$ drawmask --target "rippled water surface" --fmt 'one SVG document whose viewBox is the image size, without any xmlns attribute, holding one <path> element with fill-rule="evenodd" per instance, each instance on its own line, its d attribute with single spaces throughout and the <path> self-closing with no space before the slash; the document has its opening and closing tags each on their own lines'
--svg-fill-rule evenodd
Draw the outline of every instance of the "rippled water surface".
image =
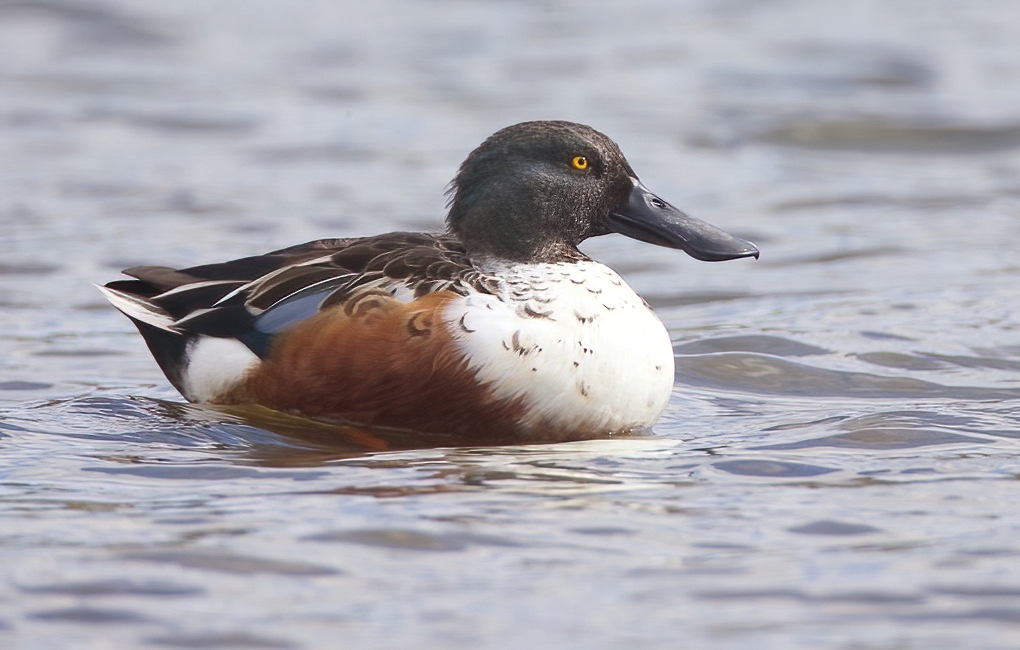
<svg viewBox="0 0 1020 650">
<path fill-rule="evenodd" d="M 1020 260 L 1020 9 L 1010 0 L 627 2 L 223 2 L 0 2 L 0 648 L 774 648 L 907 649 L 1020 647 Z M 193 266 L 319 238 L 441 227 L 444 187 L 467 151 L 500 126 L 537 117 L 588 122 L 616 139 L 648 186 L 677 205 L 760 244 L 762 259 L 710 265 L 616 236 L 588 242 L 586 251 L 620 271 L 668 323 L 678 357 L 675 390 L 664 419 L 648 436 L 547 446 L 432 449 L 252 410 L 216 410 L 185 405 L 163 378 L 135 331 L 91 287 L 138 263 Z"/>
</svg>

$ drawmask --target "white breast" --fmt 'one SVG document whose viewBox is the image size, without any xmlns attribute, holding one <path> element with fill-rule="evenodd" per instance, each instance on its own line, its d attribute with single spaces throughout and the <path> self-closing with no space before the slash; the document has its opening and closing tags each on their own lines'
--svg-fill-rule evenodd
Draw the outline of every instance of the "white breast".
<svg viewBox="0 0 1020 650">
<path fill-rule="evenodd" d="M 672 348 L 665 326 L 614 270 L 592 261 L 572 263 L 515 265 L 501 270 L 503 295 L 472 294 L 450 304 L 445 313 L 449 326 L 479 381 L 489 383 L 496 399 L 521 399 L 527 414 L 525 426 L 549 426 L 596 433 L 614 432 L 653 425 L 665 407 L 672 388 L 674 370 Z"/>
</svg>

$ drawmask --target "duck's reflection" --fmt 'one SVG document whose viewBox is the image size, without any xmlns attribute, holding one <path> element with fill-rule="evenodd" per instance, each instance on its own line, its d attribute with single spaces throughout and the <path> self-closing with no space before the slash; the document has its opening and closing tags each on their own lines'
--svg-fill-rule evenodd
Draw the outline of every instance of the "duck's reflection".
<svg viewBox="0 0 1020 650">
<path fill-rule="evenodd" d="M 196 405 L 173 402 L 161 402 L 162 409 L 176 419 L 185 419 L 213 430 L 213 436 L 225 443 L 233 442 L 247 449 L 247 455 L 259 465 L 283 467 L 288 466 L 314 466 L 332 461 L 379 453 L 444 448 L 470 448 L 526 445 L 529 441 L 504 437 L 486 436 L 484 432 L 469 436 L 381 427 L 371 427 L 340 421 L 299 416 L 256 405 Z M 646 431 L 604 437 L 621 438 L 647 435 Z"/>
</svg>

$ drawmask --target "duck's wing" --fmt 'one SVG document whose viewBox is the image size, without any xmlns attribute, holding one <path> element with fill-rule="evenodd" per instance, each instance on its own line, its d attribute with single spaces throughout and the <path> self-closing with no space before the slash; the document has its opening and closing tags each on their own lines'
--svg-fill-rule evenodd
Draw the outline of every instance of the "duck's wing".
<svg viewBox="0 0 1020 650">
<path fill-rule="evenodd" d="M 153 349 L 151 338 L 161 332 L 185 337 L 206 336 L 237 339 L 258 356 L 264 358 L 275 335 L 324 310 L 343 305 L 366 291 L 384 292 L 407 300 L 438 290 L 495 292 L 489 280 L 472 266 L 460 242 L 446 235 L 399 232 L 364 238 L 319 240 L 252 257 L 176 270 L 165 267 L 143 266 L 126 269 L 124 273 L 134 279 L 110 282 L 100 289 L 112 303 L 134 321 Z"/>
</svg>

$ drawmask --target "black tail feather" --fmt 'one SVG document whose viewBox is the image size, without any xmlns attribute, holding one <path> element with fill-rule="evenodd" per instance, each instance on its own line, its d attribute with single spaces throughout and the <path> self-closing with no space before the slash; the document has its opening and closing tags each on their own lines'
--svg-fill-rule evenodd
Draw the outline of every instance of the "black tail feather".
<svg viewBox="0 0 1020 650">
<path fill-rule="evenodd" d="M 179 392 L 186 395 L 183 383 L 183 374 L 187 361 L 186 357 L 188 347 L 194 337 L 181 333 L 173 332 L 153 326 L 129 316 L 132 321 L 144 339 L 151 353 L 170 382 Z"/>
</svg>

